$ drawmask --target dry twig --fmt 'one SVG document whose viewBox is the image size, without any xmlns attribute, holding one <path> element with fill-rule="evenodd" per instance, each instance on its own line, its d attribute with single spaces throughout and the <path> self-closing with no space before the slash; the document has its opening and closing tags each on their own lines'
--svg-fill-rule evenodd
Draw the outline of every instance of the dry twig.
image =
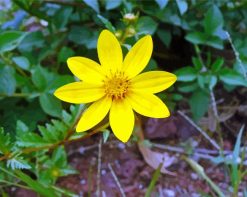
<svg viewBox="0 0 247 197">
<path fill-rule="evenodd" d="M 100 136 L 100 140 L 98 146 L 98 160 L 97 175 L 97 185 L 96 196 L 99 197 L 100 197 L 100 190 L 101 174 L 101 165 L 102 149 L 102 139 Z"/>
<path fill-rule="evenodd" d="M 116 183 L 119 188 L 120 192 L 122 196 L 122 197 L 126 197 L 126 196 L 120 183 L 112 167 L 110 163 L 108 163 L 108 167 Z"/>
<path fill-rule="evenodd" d="M 235 55 L 236 59 L 239 64 L 239 66 L 240 66 L 243 73 L 243 75 L 247 80 L 247 75 L 246 70 L 243 64 L 241 59 L 240 58 L 239 53 L 236 49 L 231 38 L 230 34 L 226 31 L 226 35 L 229 42 L 232 48 Z"/>
<path fill-rule="evenodd" d="M 216 149 L 220 150 L 220 146 L 212 139 L 208 136 L 208 134 L 204 131 L 197 125 L 186 115 L 182 112 L 178 110 L 178 113 L 185 119 L 194 127 L 210 142 Z"/>
</svg>

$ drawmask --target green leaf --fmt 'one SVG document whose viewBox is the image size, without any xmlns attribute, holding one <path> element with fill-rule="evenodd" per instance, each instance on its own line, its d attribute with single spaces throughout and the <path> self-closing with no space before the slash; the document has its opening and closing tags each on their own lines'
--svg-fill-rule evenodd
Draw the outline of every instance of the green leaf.
<svg viewBox="0 0 247 197">
<path fill-rule="evenodd" d="M 182 94 L 178 94 L 174 93 L 172 95 L 172 99 L 175 101 L 181 101 L 183 98 Z"/>
<path fill-rule="evenodd" d="M 69 131 L 69 126 L 65 125 L 66 124 L 62 122 L 57 120 L 52 120 L 52 124 L 46 124 L 46 126 L 38 126 L 38 128 L 44 140 L 48 142 L 52 142 L 54 143 L 60 140 L 63 140 L 67 134 L 68 129 Z"/>
<path fill-rule="evenodd" d="M 30 63 L 28 59 L 26 57 L 22 56 L 15 56 L 17 57 L 13 57 L 12 59 L 18 67 L 19 67 L 24 70 L 29 70 L 30 68 Z"/>
<path fill-rule="evenodd" d="M 22 121 L 21 120 L 17 120 L 16 127 L 16 133 L 18 133 L 18 135 L 22 135 L 23 133 L 27 133 L 29 130 L 28 126 Z"/>
<path fill-rule="evenodd" d="M 74 174 L 78 174 L 78 171 L 77 170 L 70 168 L 72 167 L 68 167 L 66 168 L 60 168 L 59 171 L 60 176 L 65 176 Z"/>
<path fill-rule="evenodd" d="M 23 147 L 40 147 L 52 145 L 53 143 L 45 141 L 41 136 L 35 133 L 27 132 L 29 133 L 25 133 L 21 135 L 18 135 L 17 138 L 17 142 L 16 142 L 18 146 Z"/>
<path fill-rule="evenodd" d="M 55 90 L 56 89 L 61 86 L 71 82 L 73 81 L 73 77 L 69 75 L 59 75 L 53 72 L 51 72 L 44 68 L 40 66 L 36 66 L 35 68 L 31 70 L 32 75 L 31 78 L 34 84 L 41 93 L 48 93 L 52 94 Z"/>
<path fill-rule="evenodd" d="M 157 32 L 157 34 L 161 40 L 166 46 L 167 47 L 169 47 L 171 42 L 171 37 L 172 39 L 170 31 L 165 30 L 161 29 L 160 28 Z"/>
<path fill-rule="evenodd" d="M 95 49 L 97 45 L 98 33 L 98 31 L 94 31 L 91 29 L 87 27 L 80 28 L 82 27 L 79 26 L 72 26 L 68 36 L 69 40 L 73 42 L 78 45 L 84 45 L 89 49 Z"/>
<path fill-rule="evenodd" d="M 16 86 L 15 71 L 12 67 L 8 66 L 1 67 L 0 65 L 0 93 L 7 94 L 7 95 L 11 95 L 15 92 Z"/>
<path fill-rule="evenodd" d="M 72 13 L 73 9 L 72 7 L 62 7 L 62 9 L 59 9 L 53 18 L 53 21 L 55 25 L 58 28 L 56 29 L 61 29 L 65 28 L 65 27 L 67 24 Z"/>
<path fill-rule="evenodd" d="M 229 85 L 242 86 L 243 86 L 247 87 L 247 80 L 239 73 L 231 69 L 225 68 L 223 70 L 222 68 L 219 72 L 218 71 L 220 80 Z"/>
<path fill-rule="evenodd" d="M 105 2 L 105 6 L 106 10 L 110 10 L 114 9 L 118 7 L 122 4 L 122 0 L 106 0 Z"/>
<path fill-rule="evenodd" d="M 39 98 L 39 101 L 41 106 L 45 113 L 47 113 L 49 115 L 56 117 L 61 117 L 62 112 L 62 108 L 61 101 L 56 98 L 53 94 L 46 93 L 42 94 Z"/>
<path fill-rule="evenodd" d="M 61 132 L 64 138 L 67 134 L 67 132 L 69 128 L 64 122 L 57 120 L 51 120 L 51 121 L 54 126 L 56 130 Z"/>
<path fill-rule="evenodd" d="M 16 157 L 14 158 L 13 158 L 9 160 L 7 160 L 7 167 L 9 167 L 13 170 L 18 169 L 31 169 L 31 166 L 24 160 L 23 159 L 23 158 L 18 157 L 18 158 Z"/>
<path fill-rule="evenodd" d="M 64 110 L 62 112 L 62 118 L 64 122 L 67 126 L 72 126 L 70 125 L 74 122 L 73 121 L 75 118 L 79 110 L 83 110 L 83 107 L 85 110 L 85 105 L 75 105 L 77 106 L 71 105 L 70 108 L 71 114 L 70 114 Z"/>
<path fill-rule="evenodd" d="M 217 49 L 222 49 L 224 48 L 223 43 L 223 42 L 219 37 L 215 36 L 210 36 L 204 44 L 208 45 L 209 46 L 213 47 Z"/>
<path fill-rule="evenodd" d="M 61 47 L 63 48 L 59 51 L 58 56 L 58 62 L 61 63 L 59 62 L 63 62 L 65 63 L 69 57 L 75 56 L 74 55 L 75 53 L 74 52 L 71 48 L 65 47 Z"/>
<path fill-rule="evenodd" d="M 59 140 L 60 138 L 60 132 L 57 132 L 57 130 L 49 124 L 46 124 L 46 127 L 42 126 L 39 125 L 38 128 L 44 140 L 48 142 L 55 142 Z"/>
<path fill-rule="evenodd" d="M 85 4 L 86 4 L 90 7 L 95 11 L 98 13 L 99 13 L 99 7 L 98 0 L 83 0 Z"/>
<path fill-rule="evenodd" d="M 211 67 L 212 72 L 218 72 L 224 63 L 224 59 L 222 58 L 217 58 L 214 62 Z"/>
<path fill-rule="evenodd" d="M 115 28 L 110 21 L 106 18 L 98 14 L 97 16 L 100 20 L 105 26 L 105 27 L 111 31 L 111 32 L 115 32 L 116 31 Z"/>
<path fill-rule="evenodd" d="M 187 34 L 185 38 L 185 39 L 194 44 L 201 44 L 206 45 L 219 49 L 223 49 L 223 42 L 220 38 L 216 36 L 212 36 L 202 32 L 192 32 L 188 34 Z"/>
<path fill-rule="evenodd" d="M 201 71 L 202 67 L 203 67 L 202 63 L 199 58 L 195 57 L 192 57 L 192 61 L 195 68 L 198 72 Z"/>
<path fill-rule="evenodd" d="M 18 48 L 20 50 L 24 52 L 32 52 L 34 48 L 39 48 L 43 47 L 45 42 L 44 37 L 41 31 L 35 31 L 37 32 L 32 32 L 28 34 L 29 35 L 25 37 L 20 44 Z"/>
<path fill-rule="evenodd" d="M 193 117 L 194 120 L 197 121 L 202 118 L 207 111 L 208 110 L 209 100 L 209 95 L 205 92 L 200 90 L 196 90 L 192 95 L 189 101 L 189 102 Z"/>
<path fill-rule="evenodd" d="M 234 147 L 232 160 L 233 164 L 238 165 L 238 159 L 240 155 L 240 151 L 241 141 L 242 136 L 245 126 L 243 125 L 240 129 L 238 134 L 236 142 Z"/>
<path fill-rule="evenodd" d="M 63 146 L 60 146 L 54 150 L 52 154 L 52 161 L 55 166 L 61 168 L 66 167 L 67 163 L 67 155 Z"/>
<path fill-rule="evenodd" d="M 176 0 L 177 5 L 179 9 L 180 14 L 183 15 L 188 9 L 188 5 L 186 0 Z"/>
<path fill-rule="evenodd" d="M 16 48 L 24 38 L 27 34 L 19 31 L 5 31 L 0 34 L 0 53 L 7 52 L 5 51 L 10 51 Z"/>
<path fill-rule="evenodd" d="M 205 76 L 200 74 L 199 76 L 198 74 L 197 80 L 198 84 L 201 89 L 204 89 L 206 81 L 206 77 Z"/>
<path fill-rule="evenodd" d="M 42 196 L 47 197 L 55 197 L 59 195 L 51 188 L 49 187 L 51 186 L 45 185 L 44 185 L 40 183 L 36 180 L 34 180 L 30 177 L 24 173 L 18 170 L 16 170 L 15 173 L 18 177 L 19 179 L 25 183 L 35 191 Z"/>
<path fill-rule="evenodd" d="M 152 18 L 148 16 L 143 16 L 145 17 L 140 17 L 137 23 L 137 26 L 136 27 L 138 31 L 138 34 L 152 34 L 150 35 L 154 34 L 158 26 L 158 23 L 152 19 Z"/>
<path fill-rule="evenodd" d="M 218 80 L 216 76 L 212 75 L 210 76 L 209 85 L 209 89 L 212 90 L 213 90 L 213 89 L 217 83 Z"/>
<path fill-rule="evenodd" d="M 204 19 L 204 28 L 206 33 L 210 35 L 214 35 L 214 34 L 217 30 L 222 28 L 224 21 L 223 17 L 221 12 L 217 6 L 213 5 L 207 12 Z"/>
<path fill-rule="evenodd" d="M 57 75 L 53 73 L 52 73 L 53 75 L 51 80 L 50 78 L 49 85 L 45 88 L 45 92 L 48 93 L 53 94 L 56 89 L 64 85 L 69 83 L 74 82 L 74 78 L 70 75 Z"/>
<path fill-rule="evenodd" d="M 57 141 L 62 140 L 66 137 L 71 126 L 74 122 L 79 109 L 83 110 L 81 109 L 83 108 L 75 107 L 72 104 L 70 108 L 71 114 L 65 111 L 62 111 L 62 120 L 64 121 L 55 120 L 51 120 L 51 122 L 50 124 L 46 124 L 45 127 L 39 125 L 38 128 L 44 141 L 52 143 L 56 143 Z"/>
<path fill-rule="evenodd" d="M 185 38 L 187 40 L 194 44 L 204 44 L 206 41 L 208 36 L 205 34 L 201 32 L 194 32 L 187 34 Z"/>
<path fill-rule="evenodd" d="M 10 136 L 9 133 L 5 134 L 4 131 L 4 130 L 1 126 L 0 128 L 0 151 L 2 154 L 6 154 L 11 151 L 11 149 L 13 145 L 11 142 Z"/>
<path fill-rule="evenodd" d="M 178 69 L 175 73 L 176 76 L 177 74 L 178 79 L 176 80 L 181 81 L 187 82 L 194 81 L 196 79 L 197 75 L 197 71 L 192 67 L 186 66 L 188 67 L 184 67 L 180 69 Z"/>
<path fill-rule="evenodd" d="M 44 68 L 41 67 L 41 66 L 37 66 L 31 71 L 32 75 L 31 77 L 32 81 L 36 87 L 40 90 L 44 90 L 46 87 L 48 83 L 47 82 L 47 73 Z"/>
<path fill-rule="evenodd" d="M 103 133 L 103 143 L 106 143 L 109 138 L 110 134 L 110 131 L 107 129 L 106 129 L 102 131 Z"/>
<path fill-rule="evenodd" d="M 169 1 L 170 0 L 155 0 L 155 2 L 159 5 L 160 9 L 162 9 L 166 7 Z"/>
<path fill-rule="evenodd" d="M 152 176 L 151 182 L 150 182 L 146 192 L 145 195 L 145 197 L 150 197 L 153 190 L 154 190 L 156 183 L 158 180 L 161 173 L 161 169 L 163 165 L 162 161 L 154 172 Z"/>
<path fill-rule="evenodd" d="M 224 194 L 218 186 L 205 174 L 204 168 L 195 161 L 189 158 L 185 158 L 187 157 L 184 158 L 187 163 L 189 163 L 189 164 L 197 174 L 203 178 L 212 188 L 217 194 L 217 196 L 222 197 L 226 196 Z"/>
<path fill-rule="evenodd" d="M 187 93 L 192 92 L 198 89 L 198 84 L 193 82 L 194 83 L 185 84 L 181 84 L 178 88 L 179 91 L 183 93 Z"/>
</svg>

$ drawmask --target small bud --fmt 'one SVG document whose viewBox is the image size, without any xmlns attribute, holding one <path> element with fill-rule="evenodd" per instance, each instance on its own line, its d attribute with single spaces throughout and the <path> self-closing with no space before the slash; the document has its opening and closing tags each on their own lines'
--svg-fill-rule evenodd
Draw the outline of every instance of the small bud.
<svg viewBox="0 0 247 197">
<path fill-rule="evenodd" d="M 52 176 L 55 177 L 59 177 L 60 174 L 58 170 L 57 169 L 53 169 L 52 172 Z"/>
<path fill-rule="evenodd" d="M 136 32 L 135 28 L 130 26 L 130 28 L 129 26 L 126 30 L 126 34 L 127 36 L 125 37 L 131 37 L 135 35 L 136 33 Z"/>
<path fill-rule="evenodd" d="M 136 19 L 136 16 L 132 13 L 127 13 L 124 15 L 124 19 L 131 21 Z"/>
<path fill-rule="evenodd" d="M 123 21 L 128 24 L 128 23 L 132 23 L 136 22 L 136 21 L 138 18 L 139 14 L 136 14 L 136 15 L 132 13 L 126 13 L 123 17 Z"/>
<path fill-rule="evenodd" d="M 48 26 L 48 22 L 45 20 L 41 19 L 40 22 L 41 25 L 45 27 Z"/>
<path fill-rule="evenodd" d="M 123 32 L 121 31 L 123 30 L 118 30 L 115 32 L 115 36 L 118 38 L 121 38 Z"/>
</svg>

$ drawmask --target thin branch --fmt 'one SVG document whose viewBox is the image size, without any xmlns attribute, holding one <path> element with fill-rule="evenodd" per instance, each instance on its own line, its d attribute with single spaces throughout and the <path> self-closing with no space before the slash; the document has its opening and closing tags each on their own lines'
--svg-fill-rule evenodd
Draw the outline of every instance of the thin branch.
<svg viewBox="0 0 247 197">
<path fill-rule="evenodd" d="M 230 44 L 232 49 L 233 49 L 233 51 L 235 55 L 236 59 L 240 66 L 243 73 L 243 75 L 247 80 L 247 73 L 245 68 L 243 64 L 241 59 L 240 58 L 239 53 L 236 49 L 231 38 L 230 34 L 226 31 L 225 33 Z"/>
<path fill-rule="evenodd" d="M 197 125 L 186 115 L 182 112 L 178 110 L 178 113 L 185 119 L 194 127 L 210 142 L 216 149 L 220 150 L 220 146 L 212 139 L 208 136 L 208 134 L 204 131 Z"/>
<path fill-rule="evenodd" d="M 5 183 L 8 185 L 6 186 L 12 185 L 22 188 L 29 190 L 31 190 L 31 188 L 27 186 L 20 184 L 12 182 L 11 182 L 4 180 L 0 180 L 0 183 Z"/>
<path fill-rule="evenodd" d="M 27 93 L 14 93 L 10 95 L 4 93 L 0 93 L 0 97 L 29 97 L 33 94 Z"/>
<path fill-rule="evenodd" d="M 210 91 L 211 103 L 212 107 L 215 118 L 219 121 L 219 116 L 217 108 L 217 106 L 214 93 L 213 94 L 213 90 Z"/>
<path fill-rule="evenodd" d="M 98 160 L 97 175 L 97 187 L 96 196 L 99 197 L 100 197 L 100 192 L 101 194 L 100 190 L 101 174 L 101 166 L 102 150 L 102 139 L 100 136 L 100 140 L 98 146 Z"/>
<path fill-rule="evenodd" d="M 109 163 L 108 162 L 108 167 L 116 183 L 119 188 L 120 192 L 122 196 L 122 197 L 126 197 L 125 192 L 124 194 L 123 188 L 122 188 L 120 183 L 113 169 L 112 168 L 111 164 Z"/>
<path fill-rule="evenodd" d="M 157 148 L 163 149 L 174 152 L 188 155 L 188 153 L 183 149 L 185 148 L 180 147 L 165 145 L 158 144 L 152 143 L 153 146 Z M 213 156 L 203 153 L 203 154 L 198 152 L 194 152 L 193 155 L 199 157 L 199 158 L 208 159 L 210 160 L 214 158 Z"/>
</svg>

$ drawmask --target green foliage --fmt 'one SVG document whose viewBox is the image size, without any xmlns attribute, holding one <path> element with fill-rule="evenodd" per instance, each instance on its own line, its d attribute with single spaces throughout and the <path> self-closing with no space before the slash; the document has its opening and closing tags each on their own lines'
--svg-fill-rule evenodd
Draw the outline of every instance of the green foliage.
<svg viewBox="0 0 247 197">
<path fill-rule="evenodd" d="M 62 117 L 65 121 L 53 120 L 44 126 L 38 126 L 39 132 L 30 131 L 27 125 L 21 121 L 18 121 L 16 126 L 15 137 L 11 138 L 10 134 L 4 132 L 3 128 L 0 129 L 0 156 L 6 157 L 5 165 L 7 171 L 7 168 L 14 169 L 15 177 L 27 184 L 31 188 L 38 193 L 44 196 L 60 196 L 62 190 L 58 192 L 50 186 L 54 184 L 59 177 L 77 173 L 78 172 L 70 167 L 67 161 L 67 154 L 63 146 L 63 143 L 70 138 L 78 136 L 68 135 L 71 131 L 71 125 L 73 125 L 76 120 L 78 112 L 80 108 L 78 107 L 71 106 L 71 114 L 64 111 L 62 113 Z M 38 180 L 34 180 L 27 175 L 16 169 L 25 169 L 34 174 L 38 177 Z M 54 149 L 51 155 L 46 151 L 49 149 Z M 10 182 L 13 178 L 8 178 Z M 34 152 L 34 154 L 29 154 Z M 42 190 L 46 189 L 46 191 Z"/>
<path fill-rule="evenodd" d="M 71 109 L 73 116 L 69 114 L 65 111 L 63 111 L 62 116 L 64 120 L 64 121 L 55 120 L 51 120 L 51 123 L 48 123 L 44 126 L 38 126 L 39 133 L 35 132 L 31 132 L 25 128 L 28 126 L 24 126 L 24 128 L 18 128 L 18 132 L 16 132 L 16 142 L 18 146 L 23 147 L 35 147 L 52 146 L 57 143 L 65 139 L 68 133 L 68 131 L 73 122 L 78 109 L 72 106 Z"/>
<path fill-rule="evenodd" d="M 16 80 L 14 74 L 15 76 L 15 70 L 13 68 L 6 66 L 0 66 L 0 85 L 1 83 L 0 89 L 0 93 L 2 93 L 7 95 L 11 95 L 15 92 L 16 86 Z"/>
<path fill-rule="evenodd" d="M 16 173 L 19 179 L 23 181 L 25 183 L 35 191 L 40 194 L 47 197 L 53 197 L 58 195 L 54 192 L 54 190 L 48 187 L 43 185 L 40 183 L 34 180 L 30 177 L 24 173 L 20 171 L 16 171 Z"/>
<path fill-rule="evenodd" d="M 202 91 L 195 91 L 192 95 L 189 102 L 193 116 L 194 120 L 198 121 L 203 115 L 207 112 L 209 103 L 209 97 L 207 93 Z"/>
<path fill-rule="evenodd" d="M 146 16 L 144 17 L 140 17 L 137 23 L 137 26 L 136 27 L 140 35 L 141 34 L 149 34 L 153 35 L 156 30 L 158 25 L 157 22 L 156 22 L 150 17 Z"/>
<path fill-rule="evenodd" d="M 5 52 L 10 51 L 16 48 L 24 38 L 27 34 L 19 31 L 5 31 L 0 34 L 0 53 L 4 53 Z"/>
<path fill-rule="evenodd" d="M 213 158 L 212 157 L 212 162 L 216 163 L 217 164 L 224 163 L 227 167 L 229 169 L 228 171 L 230 178 L 231 184 L 233 188 L 233 193 L 236 194 L 238 193 L 239 187 L 243 178 L 244 178 L 247 173 L 247 170 L 244 168 L 243 159 L 245 156 L 246 152 L 245 150 L 241 150 L 241 143 L 243 135 L 243 130 L 244 132 L 245 125 L 243 125 L 240 129 L 238 134 L 237 137 L 233 151 L 231 155 L 223 156 L 221 155 L 217 157 Z"/>
<path fill-rule="evenodd" d="M 158 179 L 161 173 L 160 172 L 161 169 L 163 164 L 161 162 L 153 174 L 151 181 L 149 185 L 146 194 L 145 192 L 145 197 L 150 197 L 153 190 L 157 181 L 158 181 Z"/>
<path fill-rule="evenodd" d="M 184 158 L 187 163 L 192 167 L 195 172 L 197 172 L 197 174 L 203 178 L 212 188 L 216 194 L 220 197 L 224 197 L 225 196 L 224 194 L 218 186 L 207 176 L 205 172 L 203 167 L 192 159 L 188 158 Z"/>
<path fill-rule="evenodd" d="M 106 129 L 102 131 L 103 133 L 103 142 L 106 143 L 109 138 L 110 134 L 110 131 L 107 129 Z"/>
<path fill-rule="evenodd" d="M 10 136 L 7 132 L 7 134 L 4 133 L 4 129 L 2 128 L 0 128 L 0 151 L 3 155 L 4 154 L 10 153 L 8 152 L 12 149 L 13 145 L 11 145 L 11 141 Z"/>
</svg>

